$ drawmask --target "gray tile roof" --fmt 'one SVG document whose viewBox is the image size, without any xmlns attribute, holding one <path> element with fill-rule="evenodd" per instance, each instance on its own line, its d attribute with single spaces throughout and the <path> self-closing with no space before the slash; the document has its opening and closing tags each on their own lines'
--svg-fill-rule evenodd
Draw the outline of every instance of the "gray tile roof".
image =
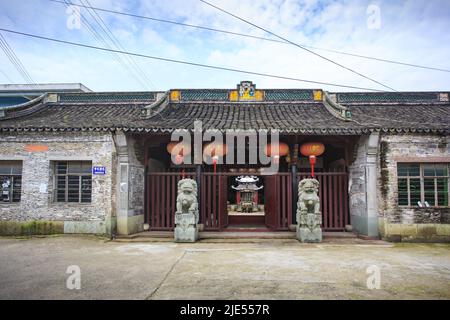
<svg viewBox="0 0 450 320">
<path fill-rule="evenodd" d="M 38 106 L 33 106 L 32 112 L 23 113 L 16 117 L 9 117 L 0 118 L 0 131 L 71 130 L 123 130 L 151 132 L 167 132 L 179 128 L 191 129 L 195 120 L 202 120 L 203 129 L 278 129 L 284 133 L 315 134 L 358 134 L 378 130 L 401 132 L 443 132 L 449 134 L 450 112 L 450 103 L 379 103 L 363 104 L 359 103 L 346 105 L 352 114 L 351 120 L 346 121 L 330 113 L 322 102 L 263 102 L 259 103 L 213 102 L 186 102 L 170 103 L 158 113 L 148 118 L 144 117 L 145 107 L 149 105 L 136 99 L 134 103 L 128 102 L 52 103 L 42 103 Z"/>
<path fill-rule="evenodd" d="M 304 130 L 320 130 L 358 128 L 363 128 L 363 126 L 355 123 L 351 123 L 337 118 L 327 111 L 322 103 L 233 103 L 207 103 L 203 104 L 187 103 L 176 103 L 168 106 L 159 114 L 154 116 L 148 120 L 151 125 L 157 128 L 185 128 L 192 129 L 195 120 L 202 120 L 203 129 L 278 129 L 287 132 L 301 129 Z"/>
<path fill-rule="evenodd" d="M 449 132 L 450 128 L 450 104 L 436 104 L 432 105 L 423 103 L 419 104 L 387 104 L 379 105 L 375 104 L 367 105 L 347 105 L 353 114 L 352 119 L 364 124 L 366 126 L 371 126 L 385 128 L 422 129 L 440 129 Z"/>
</svg>

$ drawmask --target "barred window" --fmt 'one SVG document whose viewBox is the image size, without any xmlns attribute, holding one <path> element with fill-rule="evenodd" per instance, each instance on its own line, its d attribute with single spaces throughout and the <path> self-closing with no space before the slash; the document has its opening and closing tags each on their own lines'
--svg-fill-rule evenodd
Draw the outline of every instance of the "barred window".
<svg viewBox="0 0 450 320">
<path fill-rule="evenodd" d="M 22 161 L 0 161 L 0 202 L 3 203 L 20 202 L 21 197 L 22 167 Z"/>
<path fill-rule="evenodd" d="M 398 163 L 397 167 L 398 183 L 398 204 L 401 206 L 445 207 L 449 206 L 449 164 L 445 163 L 434 164 L 432 163 Z"/>
<path fill-rule="evenodd" d="M 55 163 L 55 198 L 56 202 L 67 202 L 90 203 L 91 201 L 92 187 L 92 161 L 59 161 Z"/>
</svg>

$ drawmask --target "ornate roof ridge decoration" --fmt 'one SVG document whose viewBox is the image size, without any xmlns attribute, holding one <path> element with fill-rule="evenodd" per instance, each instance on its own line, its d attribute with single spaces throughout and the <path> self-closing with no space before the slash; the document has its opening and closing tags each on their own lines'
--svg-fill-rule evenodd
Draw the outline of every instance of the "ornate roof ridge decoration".
<svg viewBox="0 0 450 320">
<path fill-rule="evenodd" d="M 345 106 L 338 103 L 335 94 L 329 94 L 328 92 L 324 92 L 323 100 L 323 104 L 328 111 L 335 116 L 340 119 L 346 121 L 350 121 L 351 115 L 351 111 L 346 107 Z"/>
<path fill-rule="evenodd" d="M 320 94 L 318 92 L 322 90 L 302 89 L 264 89 L 266 101 L 315 101 L 320 100 L 319 97 Z"/>
<path fill-rule="evenodd" d="M 160 93 L 156 94 L 155 100 L 156 101 L 151 104 L 145 107 L 142 111 L 142 118 L 145 119 L 149 119 L 163 111 L 167 106 L 169 106 L 170 101 L 169 97 L 170 93 L 170 91 L 166 91 L 168 92 Z"/>
<path fill-rule="evenodd" d="M 318 89 L 256 89 L 256 85 L 250 81 L 242 81 L 238 84 L 236 89 L 170 89 L 170 101 L 173 102 L 253 102 L 287 102 L 318 101 L 322 101 L 322 90 Z"/>
<path fill-rule="evenodd" d="M 0 120 L 4 120 L 11 119 L 24 116 L 29 115 L 41 109 L 46 106 L 47 102 L 52 102 L 56 101 L 56 96 L 51 94 L 42 94 L 42 95 L 34 99 L 24 103 L 17 105 L 12 106 L 4 107 L 0 109 Z"/>
<path fill-rule="evenodd" d="M 407 102 L 412 103 L 449 103 L 449 92 L 346 92 L 344 93 L 335 93 L 336 97 L 336 102 L 341 103 L 403 103 Z"/>
<path fill-rule="evenodd" d="M 141 103 L 145 101 L 152 101 L 156 100 L 158 92 L 148 91 L 141 91 L 137 92 L 94 92 L 72 93 L 62 93 L 58 94 L 58 102 L 63 103 L 72 103 L 113 103 L 134 102 Z"/>
</svg>

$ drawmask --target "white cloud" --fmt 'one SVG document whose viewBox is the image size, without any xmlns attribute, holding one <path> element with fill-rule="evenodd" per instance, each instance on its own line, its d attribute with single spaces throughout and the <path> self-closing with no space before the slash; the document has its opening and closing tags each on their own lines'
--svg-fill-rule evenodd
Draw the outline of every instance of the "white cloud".
<svg viewBox="0 0 450 320">
<path fill-rule="evenodd" d="M 413 63 L 450 69 L 450 34 L 445 30 L 450 30 L 450 3 L 446 1 L 366 1 L 264 0 L 260 1 L 242 0 L 207 0 L 221 7 L 298 43 Z M 148 54 L 306 79 L 382 89 L 382 87 L 293 46 L 215 33 L 106 13 L 99 13 L 127 50 Z M 8 40 L 36 80 L 42 82 L 55 82 L 62 81 L 83 82 L 94 90 L 142 90 L 141 86 L 107 54 L 85 49 L 77 49 L 7 34 Z M 105 0 L 90 0 L 91 5 L 122 11 L 266 37 L 264 32 L 224 14 L 196 0 L 162 0 L 133 2 Z M 332 87 L 225 72 L 135 58 L 142 69 L 146 70 L 156 87 L 161 90 L 177 87 L 233 87 L 241 79 L 254 80 L 259 87 L 322 87 L 329 90 L 350 90 Z M 75 32 L 65 28 L 66 17 L 62 6 L 45 0 L 27 0 L 19 2 L 0 2 L 0 26 L 18 30 L 99 45 L 86 30 Z M 321 54 L 391 86 L 398 90 L 449 90 L 450 74 L 383 63 L 322 51 L 316 51 Z M 381 15 L 381 28 L 375 31 L 367 28 L 367 7 L 371 4 L 379 5 Z M 20 79 L 8 61 L 1 54 L 0 69 L 16 80 Z M 1 74 L 0 81 L 6 81 Z"/>
</svg>

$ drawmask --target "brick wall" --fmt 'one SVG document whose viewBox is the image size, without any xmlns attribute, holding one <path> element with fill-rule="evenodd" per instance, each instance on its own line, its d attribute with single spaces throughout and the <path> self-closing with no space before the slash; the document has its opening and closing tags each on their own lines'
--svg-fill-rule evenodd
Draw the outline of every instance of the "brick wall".
<svg viewBox="0 0 450 320">
<path fill-rule="evenodd" d="M 26 133 L 0 134 L 0 160 L 22 160 L 22 190 L 20 203 L 6 204 L 0 203 L 0 221 L 21 221 L 38 220 L 55 221 L 53 220 L 80 222 L 79 224 L 67 224 L 68 229 L 97 233 L 101 233 L 107 226 L 108 220 L 115 216 L 115 209 L 113 196 L 115 181 L 113 164 L 115 160 L 114 144 L 111 133 Z M 53 190 L 52 163 L 59 160 L 91 160 L 93 166 L 106 166 L 106 175 L 92 175 L 92 202 L 87 204 L 67 203 L 58 203 L 53 200 Z M 27 145 L 42 145 L 48 147 L 48 151 L 27 151 Z"/>
<path fill-rule="evenodd" d="M 420 230 L 423 225 L 450 224 L 450 208 L 429 208 L 407 207 L 398 207 L 397 162 L 415 162 L 419 163 L 428 162 L 445 162 L 450 163 L 450 136 L 406 134 L 402 135 L 388 135 L 386 134 L 381 137 L 380 143 L 377 186 L 378 192 L 379 215 L 383 220 L 383 225 L 388 225 L 397 224 L 395 230 L 402 226 L 422 225 L 415 229 L 411 227 L 409 230 Z M 446 231 L 439 235 L 431 233 L 427 231 L 427 236 L 438 241 L 440 236 L 443 239 L 450 239 Z M 413 235 L 409 234 L 402 234 L 401 236 L 406 238 L 423 239 L 422 235 L 417 233 Z M 383 227 L 381 233 L 388 237 L 393 235 L 388 228 Z"/>
</svg>

